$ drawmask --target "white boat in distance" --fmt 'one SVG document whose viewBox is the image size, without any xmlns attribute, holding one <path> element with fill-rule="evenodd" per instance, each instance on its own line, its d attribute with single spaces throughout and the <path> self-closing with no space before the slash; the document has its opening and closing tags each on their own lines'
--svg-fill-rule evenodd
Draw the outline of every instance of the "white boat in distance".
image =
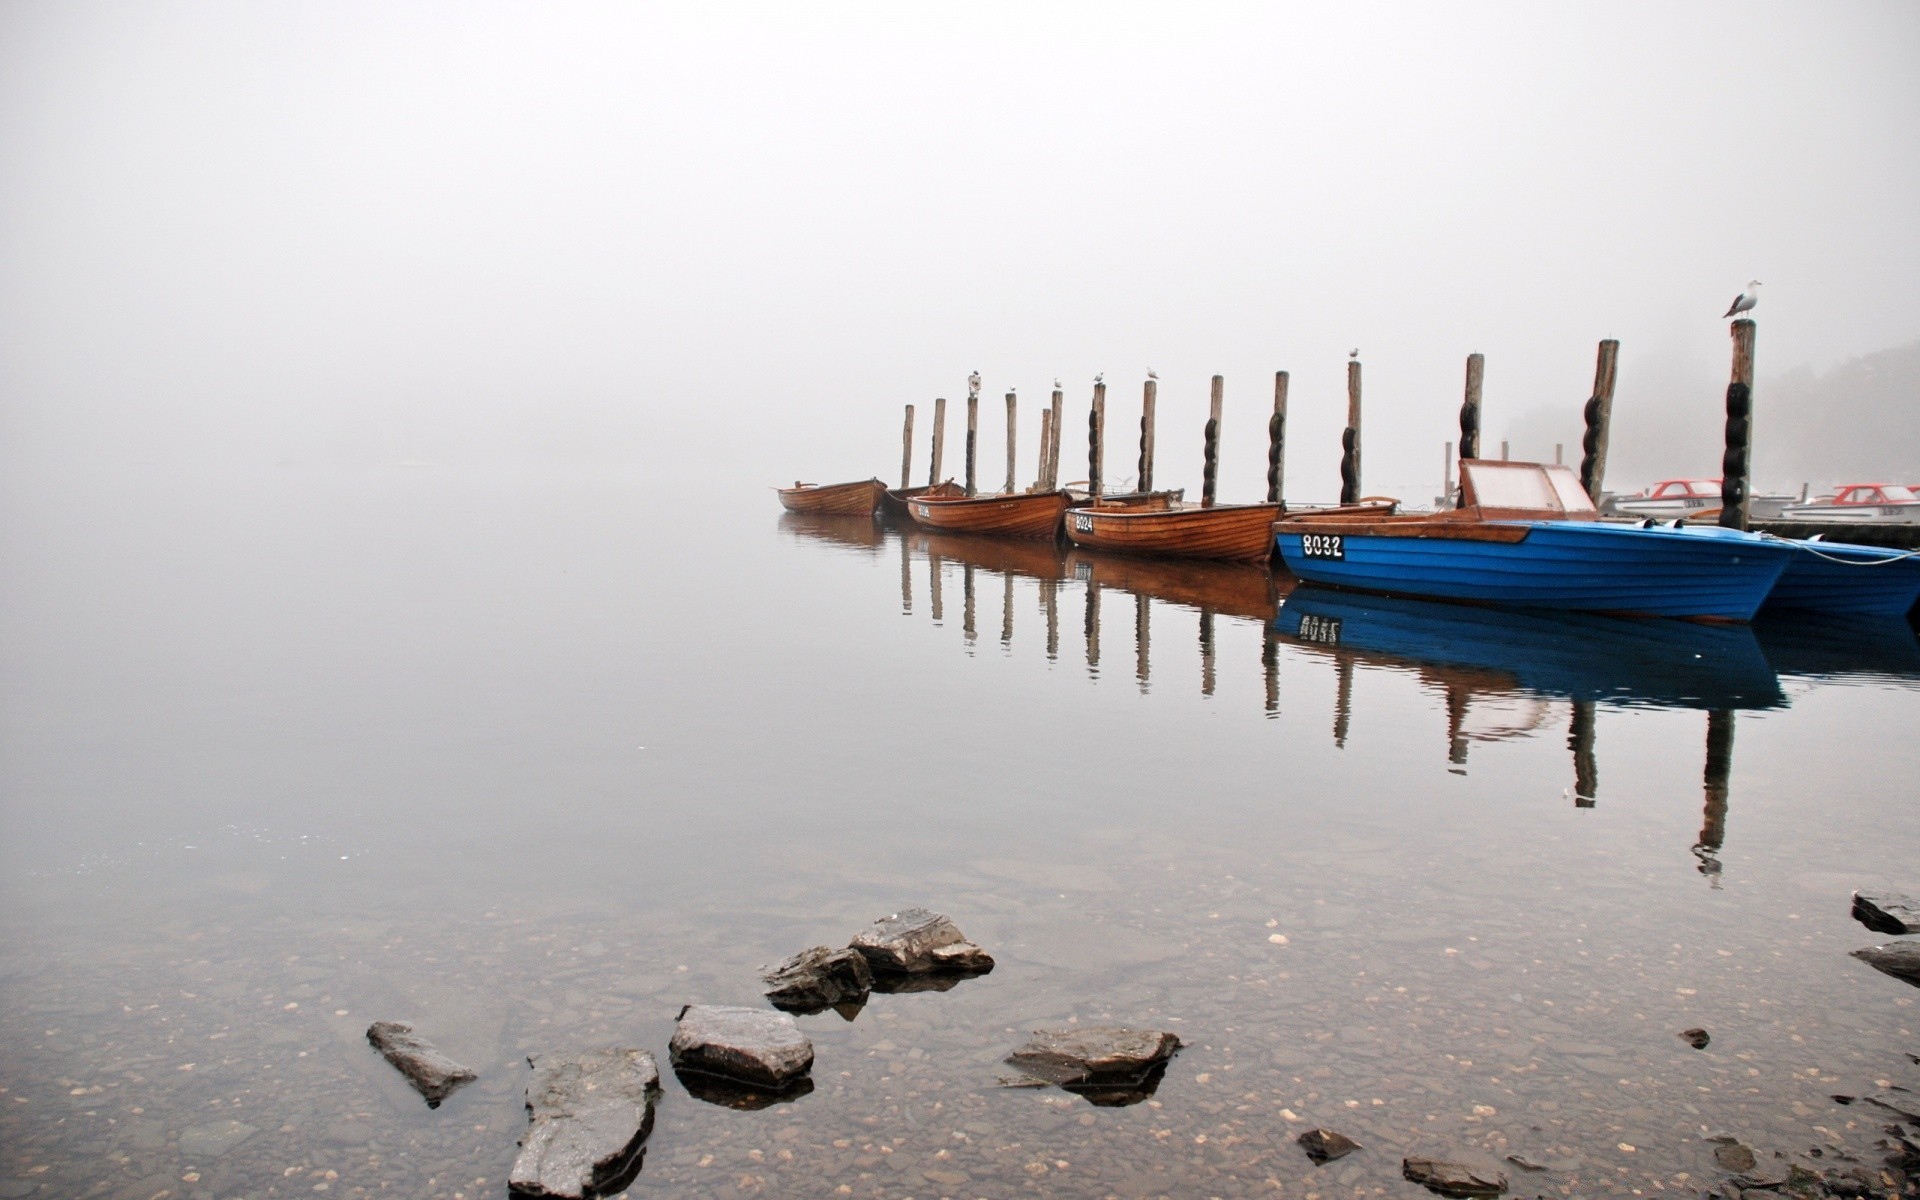
<svg viewBox="0 0 1920 1200">
<path fill-rule="evenodd" d="M 1682 478 L 1664 480 L 1637 494 L 1610 497 L 1604 509 L 1607 515 L 1664 520 L 1684 519 L 1718 510 L 1722 503 L 1722 481 L 1717 478 Z M 1757 520 L 1778 517 L 1786 506 L 1795 502 L 1796 498 L 1789 495 L 1755 495 L 1749 498 L 1749 515 Z"/>
<path fill-rule="evenodd" d="M 1855 483 L 1841 486 L 1830 496 L 1803 503 L 1786 505 L 1780 516 L 1788 520 L 1843 521 L 1848 523 L 1903 524 L 1920 524 L 1920 493 L 1905 485 L 1889 483 Z"/>
</svg>

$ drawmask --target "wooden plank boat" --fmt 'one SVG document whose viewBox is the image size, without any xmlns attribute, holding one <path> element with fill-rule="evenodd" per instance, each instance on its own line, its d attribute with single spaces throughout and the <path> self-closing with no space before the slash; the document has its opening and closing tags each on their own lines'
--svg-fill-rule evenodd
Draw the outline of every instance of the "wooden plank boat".
<svg viewBox="0 0 1920 1200">
<path fill-rule="evenodd" d="M 1821 541 L 1786 540 L 1797 551 L 1764 603 L 1767 610 L 1797 610 L 1833 614 L 1903 618 L 1920 600 L 1920 552 Z"/>
<path fill-rule="evenodd" d="M 789 512 L 827 516 L 871 516 L 876 510 L 886 490 L 881 480 L 875 479 L 829 485 L 808 484 L 797 482 L 793 487 L 776 489 L 782 504 Z"/>
<path fill-rule="evenodd" d="M 1564 466 L 1469 459 L 1461 464 L 1464 504 L 1458 509 L 1436 514 L 1380 518 L 1332 513 L 1286 517 L 1275 523 L 1276 546 L 1290 571 L 1310 582 L 1386 593 L 1485 604 L 1723 621 L 1750 621 L 1797 551 L 1773 538 L 1720 528 L 1604 524 L 1572 471 Z"/>
<path fill-rule="evenodd" d="M 1076 546 L 1103 551 L 1235 561 L 1264 561 L 1273 552 L 1272 523 L 1284 507 L 1278 503 L 1179 507 L 1156 509 L 1086 507 L 1073 509 L 1066 520 L 1066 533 Z"/>
<path fill-rule="evenodd" d="M 908 511 L 915 522 L 927 528 L 950 532 L 1013 538 L 1054 539 L 1070 499 L 1063 490 L 968 497 L 917 497 L 908 501 Z"/>
<path fill-rule="evenodd" d="M 907 502 L 916 497 L 959 497 L 965 494 L 964 487 L 950 479 L 936 484 L 905 488 L 887 489 L 882 495 L 881 510 L 884 515 L 898 519 L 912 520 Z"/>
</svg>

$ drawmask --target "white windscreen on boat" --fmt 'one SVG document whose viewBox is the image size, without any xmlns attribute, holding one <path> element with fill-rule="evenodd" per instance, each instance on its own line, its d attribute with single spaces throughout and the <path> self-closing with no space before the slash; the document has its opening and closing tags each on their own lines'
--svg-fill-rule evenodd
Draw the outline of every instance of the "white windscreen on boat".
<svg viewBox="0 0 1920 1200">
<path fill-rule="evenodd" d="M 1486 509 L 1519 510 L 1552 514 L 1583 514 L 1597 511 L 1573 471 L 1564 465 L 1478 460 L 1469 460 L 1460 465 L 1470 483 L 1475 503 Z"/>
<path fill-rule="evenodd" d="M 1576 473 L 1569 467 L 1557 464 L 1544 468 L 1563 508 L 1567 513 L 1597 512 L 1595 505 L 1582 486 Z"/>
</svg>

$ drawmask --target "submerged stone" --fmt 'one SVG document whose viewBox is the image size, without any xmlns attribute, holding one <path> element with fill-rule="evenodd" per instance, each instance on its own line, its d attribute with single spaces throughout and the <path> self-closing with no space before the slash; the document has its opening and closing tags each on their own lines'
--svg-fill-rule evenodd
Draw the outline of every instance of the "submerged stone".
<svg viewBox="0 0 1920 1200">
<path fill-rule="evenodd" d="M 1452 1197 L 1487 1197 L 1498 1196 L 1506 1191 L 1509 1182 L 1505 1172 L 1494 1165 L 1425 1157 L 1411 1156 L 1403 1159 L 1403 1176 L 1441 1195 Z"/>
<path fill-rule="evenodd" d="M 1896 941 L 1851 952 L 1852 956 L 1864 961 L 1878 970 L 1916 986 L 1920 986 L 1920 941 Z"/>
<path fill-rule="evenodd" d="M 1900 893 L 1854 891 L 1852 898 L 1851 915 L 1873 931 L 1890 934 L 1907 934 L 1920 933 L 1920 901 Z"/>
<path fill-rule="evenodd" d="M 1708 1031 L 1703 1028 L 1696 1027 L 1681 1031 L 1677 1036 L 1693 1048 L 1697 1050 L 1706 1048 L 1710 1043 L 1711 1037 Z"/>
<path fill-rule="evenodd" d="M 1714 1151 L 1714 1157 L 1717 1165 L 1722 1169 L 1733 1173 L 1742 1174 L 1756 1169 L 1757 1159 L 1751 1148 L 1736 1141 L 1717 1146 Z"/>
<path fill-rule="evenodd" d="M 189 1159 L 205 1159 L 222 1157 L 257 1132 L 256 1127 L 236 1120 L 225 1120 L 189 1127 L 181 1131 L 178 1144 L 181 1155 Z"/>
<path fill-rule="evenodd" d="M 417 1036 L 409 1024 L 390 1021 L 376 1021 L 367 1029 L 367 1039 L 409 1082 L 426 1100 L 430 1107 L 437 1107 L 445 1097 L 462 1085 L 477 1078 L 474 1072 L 442 1054 L 429 1042 Z"/>
<path fill-rule="evenodd" d="M 1035 1032 L 1032 1038 L 1006 1058 L 1008 1063 L 1033 1076 L 1061 1086 L 1098 1087 L 1122 1087 L 1139 1084 L 1169 1060 L 1183 1046 L 1178 1036 L 1170 1032 L 1112 1027 L 1089 1027 Z"/>
<path fill-rule="evenodd" d="M 770 1090 L 784 1089 L 810 1070 L 815 1054 L 811 1043 L 788 1014 L 752 1008 L 690 1005 L 683 1009 L 670 1044 L 670 1059 L 678 1070 L 699 1072 Z"/>
<path fill-rule="evenodd" d="M 814 1012 L 839 1005 L 864 1003 L 873 987 L 873 976 L 865 956 L 852 948 L 834 949 L 818 945 L 799 953 L 764 971 L 763 980 L 768 986 L 767 997 L 777 1007 L 793 1011 Z"/>
<path fill-rule="evenodd" d="M 1317 1127 L 1300 1134 L 1296 1140 L 1316 1166 L 1339 1159 L 1361 1148 L 1357 1142 L 1337 1132 Z"/>
<path fill-rule="evenodd" d="M 849 946 L 865 956 L 875 971 L 901 973 L 951 972 L 983 973 L 993 968 L 995 960 L 982 948 L 968 941 L 948 917 L 919 908 L 912 908 L 881 918 L 855 936 Z"/>
<path fill-rule="evenodd" d="M 654 1104 L 659 1090 L 659 1072 L 652 1054 L 642 1049 L 614 1048 L 568 1055 L 542 1054 L 528 1059 L 534 1071 L 525 1095 L 531 1123 L 509 1175 L 510 1190 L 517 1195 L 578 1200 L 624 1189 L 638 1171 L 643 1143 L 652 1124 Z"/>
</svg>

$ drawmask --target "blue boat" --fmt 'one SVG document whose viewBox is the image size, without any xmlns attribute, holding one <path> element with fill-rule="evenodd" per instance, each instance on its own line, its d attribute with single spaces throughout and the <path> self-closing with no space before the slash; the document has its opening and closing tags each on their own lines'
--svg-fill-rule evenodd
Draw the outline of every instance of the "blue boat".
<svg viewBox="0 0 1920 1200">
<path fill-rule="evenodd" d="M 1766 601 L 1767 610 L 1802 610 L 1822 613 L 1900 618 L 1906 615 L 1920 599 L 1920 554 L 1878 547 L 1793 539 L 1797 551 Z"/>
<path fill-rule="evenodd" d="M 1289 571 L 1310 582 L 1383 593 L 1473 603 L 1615 614 L 1742 622 L 1752 620 L 1797 551 L 1779 539 L 1711 527 L 1649 527 L 1599 523 L 1594 505 L 1568 467 L 1543 464 L 1468 459 L 1461 463 L 1463 507 L 1443 513 L 1386 518 L 1303 515 L 1275 522 L 1276 546 Z"/>
</svg>

